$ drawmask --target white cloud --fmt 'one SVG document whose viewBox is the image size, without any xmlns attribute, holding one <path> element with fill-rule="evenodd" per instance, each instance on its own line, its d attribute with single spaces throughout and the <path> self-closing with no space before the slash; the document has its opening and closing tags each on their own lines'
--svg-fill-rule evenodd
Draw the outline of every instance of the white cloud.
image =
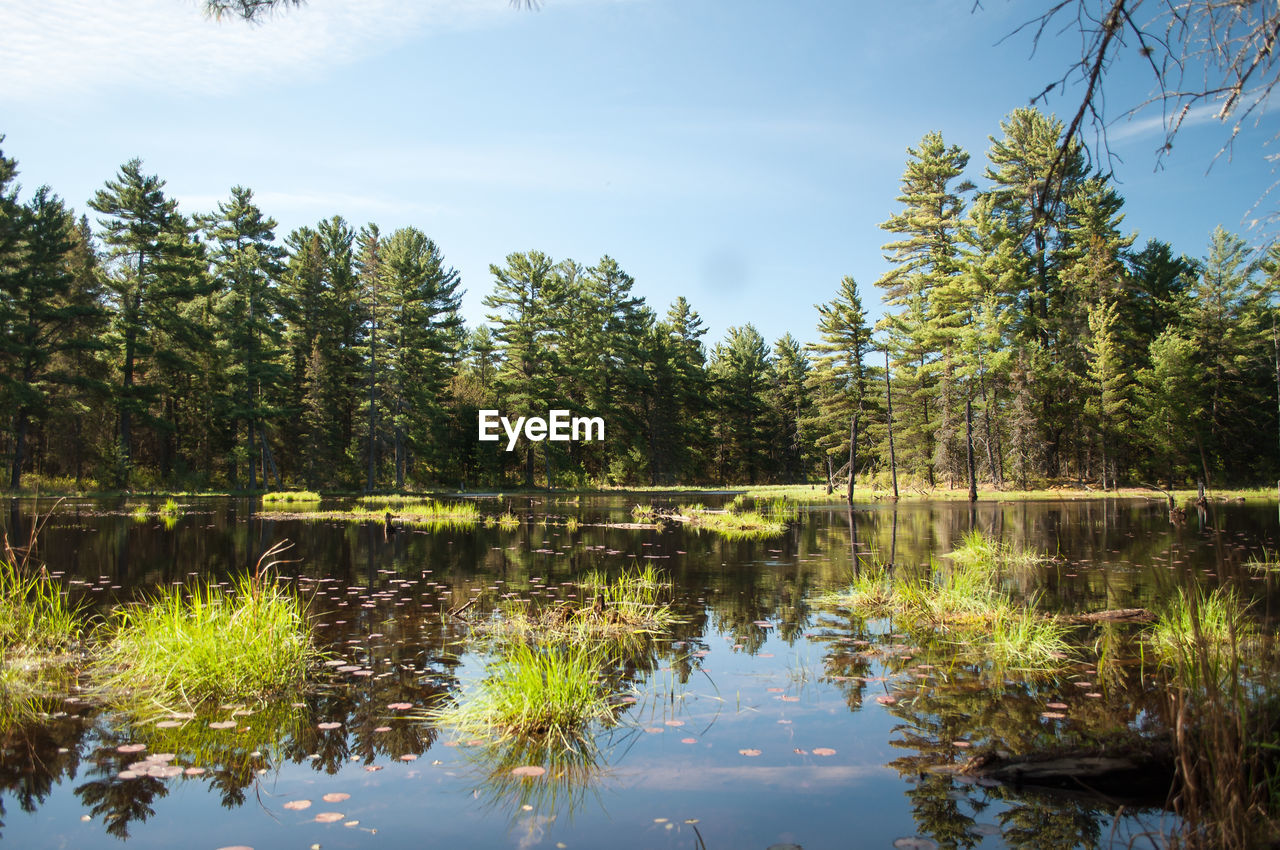
<svg viewBox="0 0 1280 850">
<path fill-rule="evenodd" d="M 254 26 L 229 17 L 218 23 L 206 18 L 198 0 L 0 0 L 0 98 L 33 100 L 73 92 L 90 92 L 109 87 L 143 88 L 160 91 L 207 92 L 254 80 L 270 80 L 273 84 L 400 45 L 427 28 L 471 27 L 509 20 L 519 15 L 505 0 L 315 0 Z"/>
<path fill-rule="evenodd" d="M 1142 118 L 1131 117 L 1123 120 L 1118 120 L 1109 125 L 1107 132 L 1110 141 L 1121 141 L 1165 134 L 1167 125 L 1176 117 L 1176 113 L 1168 116 L 1157 114 Z M 1212 103 L 1202 103 L 1189 109 L 1181 122 L 1179 130 L 1217 120 L 1221 105 Z"/>
</svg>

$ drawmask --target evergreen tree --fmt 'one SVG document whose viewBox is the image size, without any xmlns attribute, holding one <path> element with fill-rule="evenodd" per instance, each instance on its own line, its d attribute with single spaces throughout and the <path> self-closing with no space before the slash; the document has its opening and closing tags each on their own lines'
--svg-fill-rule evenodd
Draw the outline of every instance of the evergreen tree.
<svg viewBox="0 0 1280 850">
<path fill-rule="evenodd" d="M 279 301 L 279 281 L 283 274 L 283 250 L 275 244 L 275 221 L 265 216 L 253 201 L 252 191 L 236 185 L 228 201 L 220 202 L 214 214 L 200 218 L 208 239 L 213 245 L 212 255 L 216 289 L 212 311 L 216 319 L 216 344 L 224 353 L 226 411 L 238 435 L 242 423 L 244 440 L 231 462 L 231 486 L 238 487 L 240 462 L 246 463 L 250 490 L 259 487 L 259 470 L 265 485 L 268 469 L 274 467 L 268 437 L 273 421 L 281 414 L 281 396 L 286 376 L 283 360 L 284 330 Z M 277 487 L 282 482 L 276 470 Z"/>
<path fill-rule="evenodd" d="M 864 360 L 871 351 L 871 337 L 856 281 L 846 275 L 841 281 L 839 292 L 831 302 L 815 306 L 819 314 L 818 331 L 822 341 L 807 346 L 814 357 L 807 379 L 807 388 L 812 399 L 813 413 L 801 424 L 816 448 L 825 474 L 841 466 L 848 459 L 850 424 L 855 415 L 874 408 L 879 388 L 870 386 L 871 376 Z"/>
<path fill-rule="evenodd" d="M 15 209 L 17 237 L 11 265 L 0 277 L 0 395 L 13 412 L 12 461 L 8 486 L 18 490 L 28 450 L 29 427 L 33 420 L 45 420 L 57 393 L 65 392 L 76 376 L 58 355 L 91 346 L 85 322 L 98 314 L 97 305 L 76 297 L 76 274 L 71 262 L 79 238 L 75 218 L 49 189 L 41 186 L 28 204 Z"/>
<path fill-rule="evenodd" d="M 497 376 L 498 397 L 508 416 L 544 415 L 555 396 L 556 353 L 548 344 L 553 332 L 551 320 L 563 297 L 563 283 L 550 258 L 538 251 L 508 254 L 505 267 L 489 266 L 495 280 L 493 291 L 481 303 L 495 312 L 486 315 L 502 348 L 502 365 Z M 526 443 L 522 446 L 525 467 L 524 486 L 532 487 L 534 477 L 535 453 L 533 446 Z"/>
<path fill-rule="evenodd" d="M 456 367 L 452 358 L 460 345 L 459 334 L 462 324 L 458 311 L 461 297 L 459 273 L 446 265 L 442 254 L 435 242 L 413 227 L 397 229 L 385 243 L 381 264 L 382 285 L 389 308 L 384 359 L 389 376 L 384 404 L 390 422 L 396 487 L 402 489 L 417 460 L 433 462 L 438 470 L 448 461 L 443 452 L 446 413 L 445 390 Z"/>
<path fill-rule="evenodd" d="M 119 374 L 117 393 L 118 428 L 117 483 L 127 487 L 133 461 L 135 417 L 139 417 L 162 429 L 171 424 L 175 393 L 166 394 L 163 412 L 151 410 L 176 372 L 186 365 L 179 349 L 187 341 L 181 304 L 204 290 L 201 253 L 188 220 L 178 211 L 177 202 L 164 196 L 164 181 L 153 175 L 143 175 L 141 160 L 133 159 L 123 165 L 116 179 L 107 181 L 88 204 L 101 215 L 102 239 L 107 247 L 107 289 L 113 311 L 113 331 Z M 169 463 L 168 439 L 161 437 L 161 471 Z"/>
<path fill-rule="evenodd" d="M 957 309 L 965 297 L 959 263 L 960 228 L 964 205 L 962 195 L 974 187 L 967 181 L 956 182 L 968 164 L 969 155 L 956 146 L 947 147 L 940 133 L 929 132 L 916 149 L 908 148 L 909 157 L 898 199 L 904 208 L 880 226 L 902 237 L 884 246 L 894 267 L 876 283 L 883 288 L 885 305 L 898 309 L 883 324 L 900 391 L 898 442 L 900 453 L 917 474 L 923 474 L 932 485 L 939 463 L 948 473 L 955 474 L 954 380 L 957 363 L 956 339 L 960 316 Z"/>
</svg>

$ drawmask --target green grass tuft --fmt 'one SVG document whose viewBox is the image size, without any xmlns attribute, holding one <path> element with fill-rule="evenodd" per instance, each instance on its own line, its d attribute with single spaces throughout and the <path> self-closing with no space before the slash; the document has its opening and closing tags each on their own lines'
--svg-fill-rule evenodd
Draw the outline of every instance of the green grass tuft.
<svg viewBox="0 0 1280 850">
<path fill-rule="evenodd" d="M 321 498 L 319 493 L 312 491 L 275 491 L 264 493 L 262 497 L 262 504 L 285 503 L 319 502 Z"/>
<path fill-rule="evenodd" d="M 1223 586 L 1207 592 L 1199 587 L 1189 592 L 1181 588 L 1158 613 L 1156 620 L 1147 632 L 1148 641 L 1157 659 L 1172 668 L 1175 681 L 1193 688 L 1204 686 L 1218 687 L 1224 679 L 1232 675 L 1233 659 L 1239 656 L 1241 648 L 1254 638 L 1254 630 L 1246 616 L 1243 603 L 1233 590 Z"/>
<path fill-rule="evenodd" d="M 135 695 L 164 710 L 193 706 L 207 701 L 262 700 L 296 690 L 303 682 L 309 664 L 316 656 L 301 599 L 272 582 L 245 576 L 236 581 L 232 592 L 217 586 L 164 587 L 151 602 L 126 606 L 107 625 L 101 663 L 101 685 L 112 692 L 124 691 Z"/>
<path fill-rule="evenodd" d="M 502 739 L 532 736 L 569 742 L 584 735 L 593 722 L 604 721 L 612 715 L 607 693 L 599 679 L 604 660 L 599 652 L 581 645 L 571 646 L 530 645 L 520 642 L 509 646 L 500 658 L 490 666 L 488 675 L 473 687 L 466 689 L 448 705 L 428 713 L 428 717 L 439 725 L 450 727 L 463 736 Z"/>
<path fill-rule="evenodd" d="M 0 560 L 0 654 L 7 658 L 12 653 L 33 654 L 63 651 L 80 636 L 80 623 L 75 607 L 69 603 L 58 584 L 41 571 L 33 574 L 23 570 L 10 560 Z"/>
</svg>

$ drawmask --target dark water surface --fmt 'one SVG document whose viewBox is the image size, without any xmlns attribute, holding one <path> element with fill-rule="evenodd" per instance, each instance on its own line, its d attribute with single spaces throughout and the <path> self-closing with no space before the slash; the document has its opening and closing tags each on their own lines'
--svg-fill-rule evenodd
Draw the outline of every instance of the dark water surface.
<svg viewBox="0 0 1280 850">
<path fill-rule="evenodd" d="M 1139 833 L 1168 833 L 1177 821 L 1158 807 L 1115 808 L 1091 797 L 1033 795 L 945 772 L 985 743 L 1020 752 L 1140 725 L 1161 712 L 1162 697 L 1139 668 L 1103 678 L 1085 661 L 1059 676 L 1030 680 L 990 675 L 949 662 L 946 645 L 917 645 L 886 622 L 864 622 L 816 600 L 877 557 L 905 571 L 949 552 L 971 527 L 1054 559 L 1009 577 L 1011 586 L 1050 610 L 1075 612 L 1152 605 L 1179 585 L 1230 582 L 1257 601 L 1261 613 L 1275 610 L 1276 581 L 1246 569 L 1247 558 L 1277 545 L 1276 503 L 1219 504 L 1175 527 L 1160 501 L 946 503 L 809 507 L 781 539 L 731 542 L 695 530 L 619 530 L 595 524 L 628 521 L 632 499 L 550 497 L 481 501 L 484 514 L 510 509 L 524 519 L 519 529 L 386 529 L 382 523 L 274 519 L 235 499 L 179 499 L 185 513 L 171 526 L 130 516 L 134 503 L 75 500 L 60 503 L 40 533 L 38 557 L 78 596 L 103 611 L 161 584 L 226 578 L 250 567 L 273 542 L 294 542 L 279 572 L 312 599 L 320 642 L 335 660 L 312 689 L 277 707 L 216 707 L 178 725 L 121 717 L 70 695 L 50 702 L 45 717 L 0 728 L 0 842 L 20 847 L 311 847 L 770 848 L 889 848 L 912 836 L 953 847 L 1125 846 Z M 467 615 L 481 619 L 507 594 L 566 599 L 586 570 L 618 571 L 650 562 L 672 580 L 680 624 L 626 671 L 619 725 L 600 733 L 597 751 L 558 762 L 539 780 L 512 779 L 509 769 L 538 755 L 470 743 L 388 707 L 399 702 L 424 707 L 484 675 L 485 663 L 463 622 L 440 614 L 476 598 Z M 204 773 L 119 779 L 118 774 L 141 756 L 116 752 L 132 742 Z M 24 540 L 49 502 L 12 501 L 3 521 L 10 540 Z M 1064 719 L 1042 718 L 1047 702 L 1067 703 Z M 334 823 L 315 822 L 324 811 L 342 814 Z M 562 523 L 572 515 L 583 525 L 571 534 Z M 312 801 L 303 811 L 283 807 L 297 799 Z"/>
</svg>

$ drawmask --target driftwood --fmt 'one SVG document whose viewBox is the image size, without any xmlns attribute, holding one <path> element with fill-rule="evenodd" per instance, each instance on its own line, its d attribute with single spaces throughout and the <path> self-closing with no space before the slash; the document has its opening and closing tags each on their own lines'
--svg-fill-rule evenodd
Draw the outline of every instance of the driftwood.
<svg viewBox="0 0 1280 850">
<path fill-rule="evenodd" d="M 1162 807 L 1167 803 L 1176 778 L 1175 760 L 1169 744 L 1151 741 L 1147 744 L 1110 752 L 1098 749 L 1091 749 L 1013 756 L 982 754 L 973 757 L 960 768 L 960 773 L 990 779 L 1013 787 L 1080 793 L 1114 802 L 1139 803 Z"/>
<path fill-rule="evenodd" d="M 1089 624 L 1105 622 L 1138 623 L 1153 622 L 1157 616 L 1153 612 L 1144 608 L 1127 608 L 1058 616 L 1059 621 L 1075 624 Z"/>
</svg>

